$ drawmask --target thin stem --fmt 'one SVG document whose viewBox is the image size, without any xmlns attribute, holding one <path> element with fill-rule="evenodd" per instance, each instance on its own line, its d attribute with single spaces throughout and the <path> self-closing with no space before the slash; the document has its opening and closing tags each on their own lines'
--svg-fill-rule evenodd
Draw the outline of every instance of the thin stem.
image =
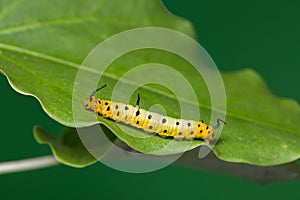
<svg viewBox="0 0 300 200">
<path fill-rule="evenodd" d="M 48 167 L 54 166 L 59 164 L 59 162 L 51 155 L 47 156 L 44 156 L 35 158 L 31 158 L 27 159 L 14 161 L 4 162 L 0 163 L 0 175 L 3 174 L 18 172 L 26 171 L 31 170 Z"/>
</svg>

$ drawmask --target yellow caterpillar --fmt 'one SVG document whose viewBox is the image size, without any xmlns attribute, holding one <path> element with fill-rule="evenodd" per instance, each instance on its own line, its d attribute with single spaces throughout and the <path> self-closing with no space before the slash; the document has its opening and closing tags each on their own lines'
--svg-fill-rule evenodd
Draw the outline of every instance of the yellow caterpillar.
<svg viewBox="0 0 300 200">
<path fill-rule="evenodd" d="M 192 139 L 197 138 L 202 139 L 206 142 L 210 142 L 214 137 L 214 129 L 218 128 L 221 122 L 225 124 L 224 120 L 218 119 L 217 121 L 217 125 L 213 126 L 208 125 L 202 121 L 197 121 L 173 118 L 156 113 L 145 110 L 139 107 L 140 96 L 138 93 L 138 97 L 135 107 L 131 105 L 117 102 L 113 102 L 109 100 L 105 100 L 99 99 L 95 97 L 96 92 L 107 86 L 105 85 L 92 92 L 92 94 L 86 100 L 84 103 L 84 108 L 104 117 L 109 118 L 117 122 L 121 122 L 130 125 L 134 127 L 140 128 L 147 132 L 156 133 L 162 137 L 173 137 L 176 139 Z"/>
</svg>

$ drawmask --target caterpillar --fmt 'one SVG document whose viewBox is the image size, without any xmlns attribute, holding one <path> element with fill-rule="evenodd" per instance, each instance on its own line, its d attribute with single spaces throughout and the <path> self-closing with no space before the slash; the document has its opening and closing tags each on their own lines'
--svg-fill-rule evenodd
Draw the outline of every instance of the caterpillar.
<svg viewBox="0 0 300 200">
<path fill-rule="evenodd" d="M 140 97 L 139 93 L 136 103 L 136 107 L 131 105 L 118 102 L 113 102 L 109 100 L 105 100 L 96 98 L 96 92 L 102 89 L 107 86 L 106 84 L 101 87 L 93 91 L 89 97 L 85 100 L 84 105 L 84 109 L 91 111 L 99 115 L 113 120 L 117 122 L 121 122 L 132 126 L 138 128 L 140 128 L 147 132 L 156 133 L 162 137 L 172 137 L 176 139 L 201 139 L 208 143 L 214 139 L 214 130 L 220 126 L 220 122 L 226 124 L 226 122 L 220 119 L 217 119 L 217 123 L 215 126 L 211 126 L 203 122 L 203 120 L 199 121 L 180 119 L 178 119 L 141 109 L 139 105 L 140 101 Z"/>
</svg>

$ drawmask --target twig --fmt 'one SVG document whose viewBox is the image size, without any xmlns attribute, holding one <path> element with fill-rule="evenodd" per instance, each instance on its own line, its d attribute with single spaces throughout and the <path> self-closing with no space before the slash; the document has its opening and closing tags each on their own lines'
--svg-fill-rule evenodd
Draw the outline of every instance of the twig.
<svg viewBox="0 0 300 200">
<path fill-rule="evenodd" d="M 42 168 L 44 168 L 54 166 L 59 164 L 59 162 L 51 155 L 47 156 L 44 156 L 35 158 L 31 158 L 27 159 L 14 161 L 4 162 L 0 163 L 0 175 L 3 174 L 18 172 L 26 171 L 31 170 Z"/>
</svg>

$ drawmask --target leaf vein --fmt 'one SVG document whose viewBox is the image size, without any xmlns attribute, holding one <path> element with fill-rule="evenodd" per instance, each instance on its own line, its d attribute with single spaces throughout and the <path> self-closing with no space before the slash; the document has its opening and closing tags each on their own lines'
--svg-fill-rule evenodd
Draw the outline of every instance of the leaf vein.
<svg viewBox="0 0 300 200">
<path fill-rule="evenodd" d="M 16 26 L 6 27 L 0 29 L 0 34 L 9 34 L 34 29 L 45 26 L 46 25 L 56 25 L 76 23 L 82 23 L 88 21 L 97 20 L 92 16 L 81 16 L 83 17 L 73 18 L 55 19 L 48 20 L 42 21 L 43 20 L 25 24 L 20 24 Z"/>
<path fill-rule="evenodd" d="M 4 10 L 1 14 L 0 12 L 0 21 L 4 19 L 6 18 L 4 17 L 6 17 L 18 8 L 18 7 L 23 0 L 18 0 L 20 1 L 16 1 L 11 4 L 6 8 Z"/>
</svg>

